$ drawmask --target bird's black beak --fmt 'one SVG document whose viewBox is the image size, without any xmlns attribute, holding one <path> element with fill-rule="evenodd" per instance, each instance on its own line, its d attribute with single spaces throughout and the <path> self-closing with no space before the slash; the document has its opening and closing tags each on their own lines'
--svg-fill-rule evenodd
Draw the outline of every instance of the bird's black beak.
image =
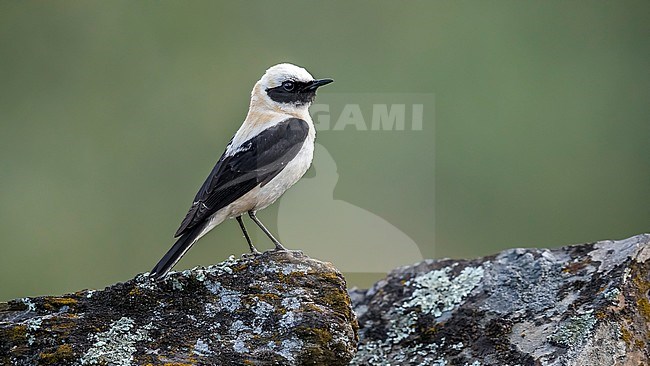
<svg viewBox="0 0 650 366">
<path fill-rule="evenodd" d="M 308 83 L 305 88 L 301 91 L 306 92 L 314 91 L 318 88 L 333 82 L 335 80 L 331 79 L 317 79 Z"/>
</svg>

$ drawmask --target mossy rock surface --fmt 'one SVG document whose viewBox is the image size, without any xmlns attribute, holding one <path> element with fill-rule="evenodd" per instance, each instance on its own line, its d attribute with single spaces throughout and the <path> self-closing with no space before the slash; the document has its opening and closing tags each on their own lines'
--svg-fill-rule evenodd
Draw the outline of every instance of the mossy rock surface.
<svg viewBox="0 0 650 366">
<path fill-rule="evenodd" d="M 330 264 L 308 258 L 299 252 L 267 252 L 260 256 L 231 259 L 213 266 L 175 273 L 158 284 L 144 276 L 97 291 L 84 290 L 74 294 L 20 299 L 0 304 L 0 365 L 417 365 L 459 365 L 463 366 L 512 365 L 650 365 L 650 234 L 617 241 L 604 241 L 549 250 L 512 249 L 493 256 L 471 260 L 431 260 L 395 270 L 368 290 L 347 291 L 344 277 Z"/>
<path fill-rule="evenodd" d="M 63 296 L 52 296 L 18 299 L 0 306 L 0 365 L 7 365 L 331 365 L 347 365 L 355 353 L 357 339 L 357 324 L 342 275 L 330 264 L 311 259 L 299 252 L 282 252 L 270 251 L 258 256 L 248 256 L 238 259 L 231 258 L 214 266 L 173 273 L 163 282 L 152 282 L 144 275 L 97 291 L 87 290 Z"/>
<path fill-rule="evenodd" d="M 604 241 L 549 250 L 527 249 L 511 249 L 494 256 L 471 260 L 428 260 L 413 266 L 397 269 L 368 290 L 354 290 L 350 292 L 360 325 L 360 345 L 352 365 L 427 365 L 494 366 L 581 365 L 590 366 L 635 365 L 650 365 L 650 235 L 645 234 L 618 241 Z"/>
</svg>

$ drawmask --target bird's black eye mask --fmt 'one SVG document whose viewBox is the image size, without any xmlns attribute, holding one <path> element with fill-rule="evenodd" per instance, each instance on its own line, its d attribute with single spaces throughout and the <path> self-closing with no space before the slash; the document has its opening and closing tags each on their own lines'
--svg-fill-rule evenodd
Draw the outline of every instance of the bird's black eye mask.
<svg viewBox="0 0 650 366">
<path fill-rule="evenodd" d="M 312 82 L 306 82 L 290 80 L 286 80 L 279 86 L 272 88 L 267 88 L 266 91 L 267 95 L 274 101 L 280 103 L 288 103 L 296 105 L 304 105 L 313 102 L 316 94 L 316 88 L 311 88 L 314 83 Z"/>
</svg>

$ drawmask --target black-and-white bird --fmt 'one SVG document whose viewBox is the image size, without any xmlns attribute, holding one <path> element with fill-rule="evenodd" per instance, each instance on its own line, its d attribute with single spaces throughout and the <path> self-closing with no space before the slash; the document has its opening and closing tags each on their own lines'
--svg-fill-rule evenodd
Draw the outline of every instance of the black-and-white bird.
<svg viewBox="0 0 650 366">
<path fill-rule="evenodd" d="M 277 250 L 287 250 L 256 217 L 255 212 L 265 208 L 274 202 L 303 176 L 311 164 L 314 150 L 315 129 L 308 110 L 315 97 L 318 88 L 334 81 L 330 79 L 315 79 L 303 68 L 287 63 L 271 66 L 254 86 L 247 116 L 196 195 L 189 211 L 174 235 L 179 239 L 152 270 L 149 275 L 155 279 L 163 278 L 195 242 L 216 226 L 229 218 L 236 218 L 252 252 L 259 253 L 253 244 L 244 226 L 242 215 L 247 214 L 273 242 Z"/>
</svg>

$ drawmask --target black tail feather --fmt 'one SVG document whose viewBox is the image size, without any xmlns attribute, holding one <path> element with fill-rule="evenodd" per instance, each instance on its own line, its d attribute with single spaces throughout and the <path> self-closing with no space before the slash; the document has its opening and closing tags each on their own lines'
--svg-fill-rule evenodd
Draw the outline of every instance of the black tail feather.
<svg viewBox="0 0 650 366">
<path fill-rule="evenodd" d="M 196 241 L 203 228 L 203 225 L 198 225 L 181 236 L 172 247 L 156 265 L 151 271 L 149 275 L 151 277 L 155 280 L 159 280 L 165 277 L 166 275 L 182 257 Z"/>
</svg>

